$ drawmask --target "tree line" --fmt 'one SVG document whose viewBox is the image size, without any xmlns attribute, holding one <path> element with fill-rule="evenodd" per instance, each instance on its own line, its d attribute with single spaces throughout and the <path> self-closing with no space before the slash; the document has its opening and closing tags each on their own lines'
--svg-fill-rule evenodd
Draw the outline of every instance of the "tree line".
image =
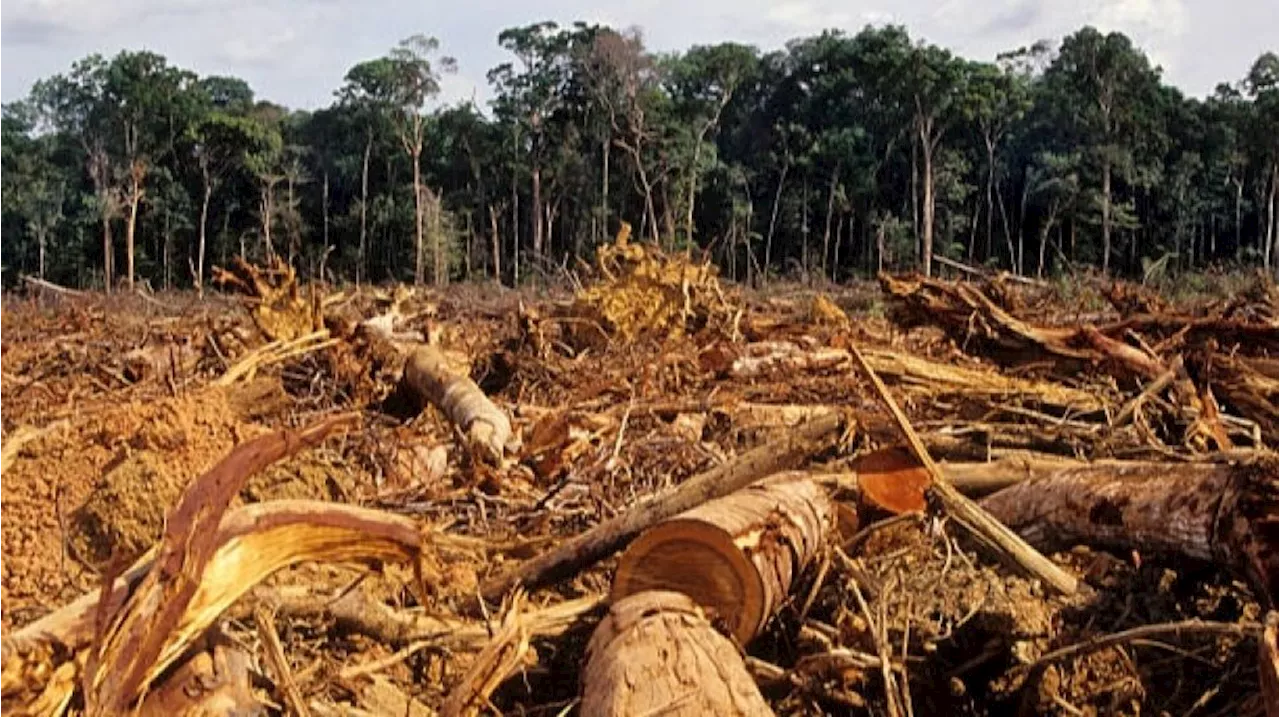
<svg viewBox="0 0 1280 717">
<path fill-rule="evenodd" d="M 488 277 L 512 284 L 571 271 L 626 220 L 641 238 L 709 255 L 730 278 L 756 282 L 780 275 L 839 280 L 884 269 L 932 269 L 936 256 L 1038 276 L 1088 266 L 1131 276 L 1154 264 L 1186 270 L 1216 264 L 1277 265 L 1277 56 L 1269 52 L 1204 99 L 1184 97 L 1125 35 L 1086 27 L 1054 44 L 1042 41 L 979 63 L 910 37 L 905 27 L 889 26 L 800 38 L 773 52 L 730 42 L 663 54 L 646 49 L 640 30 L 544 22 L 499 33 L 510 60 L 487 72 L 494 98 L 483 111 L 470 102 L 439 106 L 440 77 L 456 68 L 435 39 L 416 34 L 380 57 L 351 66 L 327 108 L 296 112 L 258 97 L 242 78 L 196 75 L 149 51 L 87 56 L 3 108 L 3 257 L 5 282 L 26 273 L 73 286 L 204 287 L 214 263 L 276 255 L 308 274 L 336 280 L 434 283 Z"/>
</svg>

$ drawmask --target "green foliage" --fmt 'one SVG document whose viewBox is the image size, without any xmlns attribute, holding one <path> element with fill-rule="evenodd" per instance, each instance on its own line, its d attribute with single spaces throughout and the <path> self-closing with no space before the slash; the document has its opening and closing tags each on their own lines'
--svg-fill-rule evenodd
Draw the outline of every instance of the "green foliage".
<svg viewBox="0 0 1280 717">
<path fill-rule="evenodd" d="M 1269 51 L 1206 98 L 1188 98 L 1162 82 L 1158 68 L 1123 34 L 1086 27 L 1056 42 L 1038 42 L 982 63 L 958 57 L 895 26 L 823 32 L 768 51 L 728 41 L 658 54 L 647 49 L 640 30 L 543 22 L 503 30 L 496 39 L 510 59 L 487 72 L 494 94 L 490 107 L 433 105 L 443 74 L 456 68 L 435 39 L 415 34 L 383 54 L 351 65 L 328 108 L 299 113 L 257 97 L 245 80 L 227 76 L 198 77 L 150 51 L 88 56 L 34 86 L 28 98 L 3 108 L 3 233 L 7 266 L 47 275 L 80 286 L 120 276 L 126 228 L 135 221 L 138 278 L 180 285 L 236 252 L 276 251 L 312 272 L 323 263 L 335 279 L 443 281 L 480 272 L 508 282 L 559 274 L 613 236 L 621 219 L 632 223 L 635 238 L 709 254 L 728 276 L 756 280 L 786 273 L 843 278 L 917 266 L 934 253 L 996 268 L 1056 275 L 1090 263 L 1161 286 L 1208 265 L 1276 264 L 1279 116 L 1277 54 Z"/>
</svg>

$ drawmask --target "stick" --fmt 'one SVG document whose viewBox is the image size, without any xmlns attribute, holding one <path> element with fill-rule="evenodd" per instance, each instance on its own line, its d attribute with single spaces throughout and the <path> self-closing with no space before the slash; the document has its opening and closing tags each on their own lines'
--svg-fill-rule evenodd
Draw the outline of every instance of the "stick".
<svg viewBox="0 0 1280 717">
<path fill-rule="evenodd" d="M 481 592 L 486 599 L 496 599 L 517 584 L 532 589 L 585 569 L 626 544 L 640 532 L 661 521 L 689 510 L 708 501 L 731 493 L 769 475 L 792 468 L 809 455 L 837 439 L 848 422 L 843 416 L 833 414 L 809 421 L 793 430 L 789 436 L 753 449 L 735 459 L 692 478 L 667 493 L 576 536 L 549 552 L 526 561 L 508 572 L 486 581 Z"/>
<path fill-rule="evenodd" d="M 1138 639 L 1169 635 L 1207 634 L 1246 637 L 1257 637 L 1261 635 L 1263 628 L 1262 624 L 1252 622 L 1236 623 L 1213 622 L 1194 619 L 1185 621 L 1151 624 L 1099 637 L 1092 638 L 1048 653 L 1020 669 L 1033 670 L 1061 660 Z"/>
<path fill-rule="evenodd" d="M 293 675 L 282 647 L 272 614 L 260 608 L 255 611 L 254 615 L 259 637 L 263 641 L 268 662 L 274 675 L 277 684 L 294 714 L 300 717 L 310 717 L 310 712 Z"/>
<path fill-rule="evenodd" d="M 984 539 L 994 551 L 1012 560 L 1028 573 L 1062 593 L 1070 596 L 1085 587 L 1072 576 L 1050 561 L 971 500 L 958 492 L 946 479 L 938 465 L 932 459 L 922 441 L 880 378 L 868 364 L 855 344 L 850 343 L 850 348 L 858 364 L 871 381 L 905 436 L 912 450 L 929 474 L 933 488 L 941 499 L 944 509 L 977 536 Z"/>
</svg>

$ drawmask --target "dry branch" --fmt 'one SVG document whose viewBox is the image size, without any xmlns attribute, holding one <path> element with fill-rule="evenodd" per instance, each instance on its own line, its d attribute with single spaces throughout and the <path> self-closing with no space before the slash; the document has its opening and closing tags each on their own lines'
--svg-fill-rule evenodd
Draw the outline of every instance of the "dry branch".
<svg viewBox="0 0 1280 717">
<path fill-rule="evenodd" d="M 630 596 L 614 604 L 591 637 L 582 674 L 583 696 L 580 712 L 584 717 L 646 715 L 697 716 L 714 714 L 729 717 L 759 717 L 773 714 L 750 676 L 736 647 L 712 627 L 695 603 L 682 593 L 649 591 Z"/>
<path fill-rule="evenodd" d="M 529 657 L 530 643 L 530 632 L 521 614 L 521 610 L 525 599 L 523 591 L 518 590 L 513 593 L 501 619 L 501 624 L 462 679 L 445 700 L 441 713 L 445 717 L 457 717 L 477 715 L 488 702 L 490 696 L 505 679 Z"/>
<path fill-rule="evenodd" d="M 789 475 L 755 484 L 653 526 L 632 543 L 619 560 L 611 596 L 614 601 L 648 590 L 669 590 L 689 595 L 713 621 L 725 624 L 729 633 L 743 646 L 757 636 L 785 599 L 794 581 L 827 542 L 835 525 L 836 507 L 823 489 L 803 475 Z"/>
<path fill-rule="evenodd" d="M 665 494 L 658 496 L 563 543 L 553 550 L 524 562 L 513 569 L 484 583 L 482 593 L 486 598 L 495 599 L 516 585 L 524 585 L 528 590 L 549 583 L 589 566 L 626 544 L 640 532 L 661 521 L 691 509 L 709 500 L 729 494 L 762 478 L 794 467 L 806 457 L 834 443 L 848 424 L 842 416 L 834 414 L 815 419 L 798 427 L 786 438 L 752 449 L 729 462 L 689 479 Z"/>
</svg>

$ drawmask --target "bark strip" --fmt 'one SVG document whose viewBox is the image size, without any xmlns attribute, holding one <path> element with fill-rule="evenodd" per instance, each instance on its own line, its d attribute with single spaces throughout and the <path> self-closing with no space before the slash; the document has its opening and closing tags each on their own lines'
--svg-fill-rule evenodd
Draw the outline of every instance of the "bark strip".
<svg viewBox="0 0 1280 717">
<path fill-rule="evenodd" d="M 583 693 L 580 711 L 583 717 L 617 717 L 661 714 L 670 717 L 721 715 L 728 717 L 765 717 L 773 714 L 748 671 L 736 646 L 712 627 L 696 604 L 681 592 L 647 591 L 630 596 L 614 604 L 591 637 L 582 674 Z"/>
</svg>

